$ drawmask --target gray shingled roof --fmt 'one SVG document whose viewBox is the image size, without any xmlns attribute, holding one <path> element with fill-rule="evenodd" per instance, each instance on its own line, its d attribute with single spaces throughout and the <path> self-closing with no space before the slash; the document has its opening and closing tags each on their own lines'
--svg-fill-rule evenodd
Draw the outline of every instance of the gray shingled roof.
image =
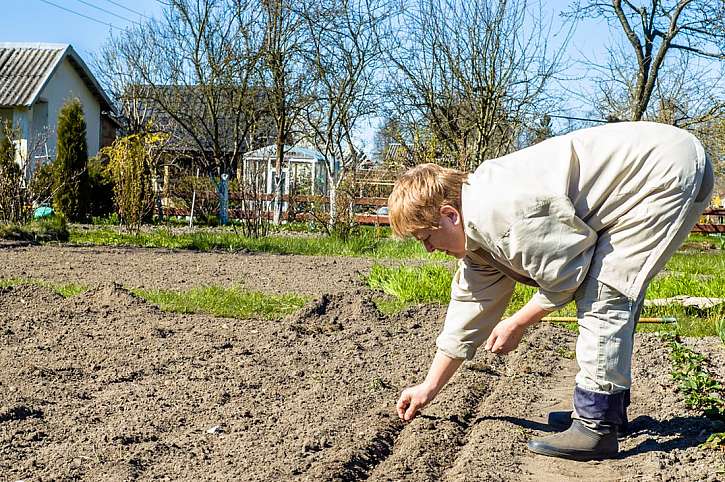
<svg viewBox="0 0 725 482">
<path fill-rule="evenodd" d="M 102 105 L 102 109 L 113 110 L 111 102 L 79 55 L 67 44 L 23 43 L 0 43 L 0 107 L 32 106 L 43 88 L 47 83 L 62 60 L 67 57 L 79 74 Z"/>
</svg>

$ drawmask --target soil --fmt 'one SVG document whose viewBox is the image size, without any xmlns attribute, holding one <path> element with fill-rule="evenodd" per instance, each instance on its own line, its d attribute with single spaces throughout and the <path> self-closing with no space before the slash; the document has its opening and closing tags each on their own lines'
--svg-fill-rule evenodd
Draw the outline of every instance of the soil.
<svg viewBox="0 0 725 482">
<path fill-rule="evenodd" d="M 580 463 L 533 455 L 526 450 L 526 440 L 552 431 L 545 423 L 548 410 L 569 409 L 576 364 L 572 357 L 576 334 L 544 323 L 529 331 L 518 349 L 504 358 L 481 352 L 463 367 L 423 414 L 406 425 L 396 418 L 394 404 L 401 389 L 422 380 L 435 349 L 433 344 L 446 308 L 422 304 L 392 317 L 380 314 L 359 279 L 372 262 L 361 259 L 195 253 L 137 249 L 16 246 L 0 249 L 0 278 L 29 277 L 62 282 L 82 282 L 93 289 L 67 300 L 42 287 L 28 286 L 0 289 L 0 480 L 361 480 L 459 481 L 464 480 L 723 480 L 724 453 L 697 448 L 714 429 L 725 430 L 686 408 L 671 379 L 668 347 L 654 334 L 638 334 L 633 365 L 634 386 L 629 415 L 633 433 L 620 440 L 621 456 L 611 461 Z M 128 286 L 178 288 L 221 280 L 267 291 L 296 291 L 317 297 L 298 313 L 280 321 L 231 319 L 167 313 L 129 293 Z M 717 378 L 725 381 L 725 351 L 719 339 L 687 340 L 697 350 L 709 355 Z"/>
<path fill-rule="evenodd" d="M 247 289 L 271 293 L 293 292 L 310 295 L 342 293 L 359 286 L 361 274 L 368 271 L 375 262 L 365 258 L 255 254 L 234 254 L 219 252 L 181 251 L 127 247 L 82 247 L 67 245 L 30 245 L 0 244 L 0 278 L 35 278 L 55 282 L 73 282 L 91 286 L 111 282 L 134 288 L 184 290 L 196 286 L 213 284 L 230 286 L 237 285 Z"/>
</svg>

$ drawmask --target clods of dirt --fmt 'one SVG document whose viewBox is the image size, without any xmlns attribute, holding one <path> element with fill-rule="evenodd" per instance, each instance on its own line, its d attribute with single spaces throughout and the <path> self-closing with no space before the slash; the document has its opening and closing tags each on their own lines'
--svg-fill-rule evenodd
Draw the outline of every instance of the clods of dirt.
<svg viewBox="0 0 725 482">
<path fill-rule="evenodd" d="M 290 324 L 291 329 L 301 334 L 321 333 L 344 330 L 347 320 L 381 320 L 382 316 L 376 307 L 369 292 L 358 291 L 351 294 L 339 294 L 335 295 L 325 294 L 304 306 L 299 312 L 287 317 L 285 321 Z"/>
</svg>

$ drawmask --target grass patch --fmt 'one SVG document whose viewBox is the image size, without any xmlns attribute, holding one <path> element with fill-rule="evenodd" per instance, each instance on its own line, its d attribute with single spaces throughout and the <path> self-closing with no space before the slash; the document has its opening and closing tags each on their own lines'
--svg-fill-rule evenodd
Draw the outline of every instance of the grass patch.
<svg viewBox="0 0 725 482">
<path fill-rule="evenodd" d="M 371 289 L 380 290 L 388 296 L 376 299 L 378 309 L 387 314 L 399 312 L 412 303 L 449 303 L 452 272 L 443 265 L 428 264 L 416 267 L 387 267 L 375 265 L 366 280 Z M 725 298 L 725 253 L 677 253 L 668 264 L 663 275 L 656 277 L 649 286 L 645 299 L 666 298 L 682 295 Z M 725 341 L 725 305 L 720 305 L 707 310 L 698 310 L 673 304 L 659 307 L 644 307 L 642 317 L 675 317 L 679 321 L 675 324 L 640 323 L 636 329 L 640 332 L 670 331 L 685 336 L 719 336 Z M 509 316 L 526 304 L 536 291 L 534 287 L 517 284 L 505 314 Z M 573 302 L 556 312 L 556 316 L 576 316 L 576 308 Z M 561 324 L 571 330 L 577 330 L 577 323 Z"/>
<path fill-rule="evenodd" d="M 657 277 L 651 282 L 647 292 L 647 299 L 668 298 L 680 295 L 686 295 L 696 297 L 725 298 L 725 254 L 721 253 L 714 254 L 703 254 L 695 253 L 691 254 L 677 253 L 667 265 L 664 274 Z M 642 316 L 673 316 L 677 318 L 677 333 L 684 336 L 717 336 L 719 327 L 725 317 L 725 303 L 709 309 L 701 310 L 694 308 L 687 308 L 680 305 L 673 304 L 668 306 L 652 307 L 644 307 Z"/>
<path fill-rule="evenodd" d="M 73 228 L 70 234 L 70 242 L 77 244 L 98 245 L 151 247 L 205 251 L 217 250 L 234 252 L 239 251 L 262 252 L 281 254 L 348 256 L 379 258 L 438 259 L 449 259 L 446 255 L 439 253 L 427 253 L 421 244 L 414 240 L 399 241 L 378 230 L 362 230 L 357 234 L 344 239 L 336 237 L 315 235 L 305 236 L 275 235 L 261 238 L 249 238 L 228 230 L 198 231 L 193 233 L 175 234 L 169 229 L 159 228 L 135 235 L 108 228 L 86 229 Z"/>
<path fill-rule="evenodd" d="M 444 304 L 450 302 L 450 290 L 452 275 L 449 269 L 445 266 L 432 264 L 415 267 L 401 267 L 391 268 L 375 264 L 372 268 L 367 280 L 369 286 L 373 289 L 382 291 L 396 299 L 404 305 L 412 303 L 435 303 Z"/>
<path fill-rule="evenodd" d="M 702 277 L 713 276 L 722 276 L 725 272 L 725 253 L 719 251 L 702 253 L 698 252 L 683 252 L 681 251 L 674 254 L 667 264 L 663 273 L 664 275 L 671 274 L 680 274 L 697 275 Z"/>
<path fill-rule="evenodd" d="M 261 317 L 265 319 L 279 319 L 300 309 L 309 298 L 293 294 L 273 295 L 257 292 L 246 292 L 237 287 L 205 286 L 181 292 L 166 290 L 153 290 L 133 289 L 133 293 L 159 306 L 162 310 L 183 313 L 203 313 L 215 316 L 244 319 L 252 317 Z"/>
<path fill-rule="evenodd" d="M 380 312 L 386 315 L 393 315 L 402 311 L 411 304 L 400 300 L 392 296 L 378 296 L 373 298 L 373 301 Z"/>
<path fill-rule="evenodd" d="M 22 225 L 18 224 L 4 224 L 0 225 L 0 239 L 20 241 L 42 242 L 57 241 L 63 242 L 69 240 L 69 233 L 65 219 L 59 216 L 50 216 L 52 217 L 38 219 Z"/>
<path fill-rule="evenodd" d="M 0 279 L 0 288 L 15 286 L 29 286 L 27 285 L 37 286 L 50 289 L 65 298 L 76 296 L 88 290 L 88 287 L 84 285 L 76 283 L 56 283 L 42 280 L 17 278 L 11 278 L 9 279 Z"/>
</svg>

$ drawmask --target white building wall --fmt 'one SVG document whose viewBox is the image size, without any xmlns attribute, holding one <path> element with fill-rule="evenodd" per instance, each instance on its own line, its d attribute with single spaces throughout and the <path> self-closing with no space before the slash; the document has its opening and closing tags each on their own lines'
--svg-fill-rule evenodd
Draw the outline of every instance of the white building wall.
<svg viewBox="0 0 725 482">
<path fill-rule="evenodd" d="M 101 129 L 100 120 L 101 110 L 100 105 L 69 60 L 65 58 L 54 73 L 48 83 L 40 93 L 40 98 L 48 102 L 48 149 L 50 158 L 54 159 L 57 141 L 57 119 L 59 111 L 68 100 L 77 97 L 82 102 L 87 129 L 87 144 L 89 157 L 95 156 L 99 150 Z"/>
<path fill-rule="evenodd" d="M 19 108 L 13 111 L 12 120 L 12 128 L 17 130 L 18 135 L 18 139 L 14 141 L 15 147 L 15 159 L 23 171 L 28 164 L 28 140 L 30 137 L 30 120 L 32 113 L 32 109 Z"/>
</svg>

